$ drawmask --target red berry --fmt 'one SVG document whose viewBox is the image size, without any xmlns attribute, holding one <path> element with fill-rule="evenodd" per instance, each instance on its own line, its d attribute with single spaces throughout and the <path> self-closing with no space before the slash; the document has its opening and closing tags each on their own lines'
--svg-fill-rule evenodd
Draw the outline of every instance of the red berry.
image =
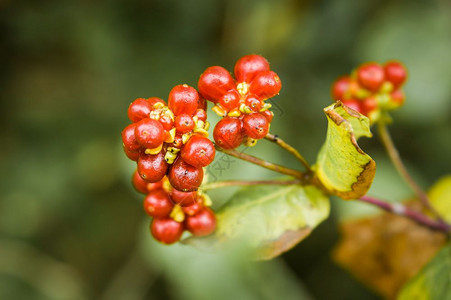
<svg viewBox="0 0 451 300">
<path fill-rule="evenodd" d="M 333 100 L 344 100 L 345 98 L 345 94 L 349 91 L 351 79 L 349 76 L 344 76 L 339 78 L 334 82 L 334 83 L 332 87 L 332 92 L 331 90 Z"/>
<path fill-rule="evenodd" d="M 132 183 L 134 187 L 137 191 L 141 193 L 146 194 L 148 193 L 148 185 L 149 183 L 143 179 L 142 178 L 139 174 L 137 170 L 136 169 L 132 176 Z"/>
<path fill-rule="evenodd" d="M 171 117 L 164 115 L 162 115 L 159 120 L 159 121 L 162 125 L 165 130 L 168 131 L 172 129 L 173 127 L 174 121 L 172 121 Z"/>
<path fill-rule="evenodd" d="M 265 116 L 265 117 L 268 121 L 270 124 L 273 118 L 274 114 L 273 112 L 269 110 L 266 110 L 260 113 L 264 116 Z"/>
<path fill-rule="evenodd" d="M 146 99 L 142 98 L 137 98 L 129 105 L 128 112 L 128 116 L 131 121 L 135 123 L 136 122 L 140 121 L 141 119 L 148 118 L 150 113 L 151 112 L 153 108 L 151 103 Z"/>
<path fill-rule="evenodd" d="M 174 137 L 173 147 L 175 147 L 179 149 L 183 146 L 183 143 L 182 134 L 179 134 Z"/>
<path fill-rule="evenodd" d="M 215 155 L 215 149 L 214 144 L 207 138 L 199 135 L 195 135 L 190 138 L 181 151 L 181 156 L 184 161 L 189 164 L 196 167 L 205 167 L 209 165 L 214 159 Z"/>
<path fill-rule="evenodd" d="M 215 103 L 228 91 L 235 88 L 235 83 L 232 77 L 228 71 L 222 67 L 218 66 L 213 66 L 206 69 L 200 77 L 198 83 L 198 88 L 201 95 L 205 98 Z"/>
<path fill-rule="evenodd" d="M 185 133 L 189 132 L 193 129 L 195 125 L 193 120 L 191 116 L 187 114 L 179 114 L 175 119 L 175 125 L 177 132 L 181 133 Z"/>
<path fill-rule="evenodd" d="M 259 113 L 252 113 L 254 114 L 249 114 L 244 116 L 243 119 L 243 127 L 246 135 L 254 139 L 260 139 L 265 137 L 269 130 L 269 123 L 265 116 Z"/>
<path fill-rule="evenodd" d="M 149 183 L 148 182 L 147 187 L 148 192 L 158 189 L 162 189 L 163 187 L 163 182 L 164 178 L 161 180 L 153 183 Z"/>
<path fill-rule="evenodd" d="M 207 114 L 205 110 L 203 109 L 197 109 L 192 117 L 197 116 L 198 120 L 200 120 L 204 122 L 205 122 L 207 118 Z"/>
<path fill-rule="evenodd" d="M 165 135 L 164 134 L 164 129 L 162 125 L 159 121 L 153 119 L 147 118 L 136 123 L 135 134 L 137 140 L 139 144 L 140 144 L 144 147 L 149 149 L 153 149 L 159 147 L 163 143 Z"/>
<path fill-rule="evenodd" d="M 377 63 L 368 63 L 360 66 L 357 70 L 357 78 L 360 85 L 369 90 L 374 92 L 378 91 L 384 80 L 384 69 Z"/>
<path fill-rule="evenodd" d="M 197 199 L 195 203 L 188 206 L 182 206 L 182 209 L 185 214 L 189 216 L 192 216 L 199 212 L 204 206 L 203 205 L 202 201 L 199 199 Z"/>
<path fill-rule="evenodd" d="M 170 218 L 154 218 L 152 222 L 150 227 L 151 233 L 156 240 L 165 244 L 171 244 L 177 242 L 181 237 L 183 233 L 184 229 L 183 223 L 179 223 Z"/>
<path fill-rule="evenodd" d="M 185 84 L 181 85 L 177 85 L 170 91 L 168 99 L 168 106 L 176 116 L 184 113 L 192 116 L 196 109 L 198 108 L 199 96 L 198 92 L 192 87 Z"/>
<path fill-rule="evenodd" d="M 386 80 L 390 81 L 393 85 L 394 85 L 395 89 L 402 85 L 405 81 L 407 76 L 407 72 L 403 64 L 397 61 L 390 61 L 385 64 L 385 74 Z"/>
<path fill-rule="evenodd" d="M 391 101 L 395 103 L 397 107 L 403 105 L 403 104 L 405 100 L 405 96 L 403 91 L 399 89 L 394 91 L 390 94 L 391 98 Z"/>
<path fill-rule="evenodd" d="M 126 155 L 129 159 L 133 161 L 137 161 L 139 157 L 140 153 L 140 151 L 139 150 L 135 151 L 131 151 L 126 148 L 125 149 L 125 145 L 123 149 Z"/>
<path fill-rule="evenodd" d="M 262 101 L 254 95 L 252 94 L 248 94 L 245 100 L 245 103 L 252 111 L 257 112 L 261 109 L 262 103 Z"/>
<path fill-rule="evenodd" d="M 163 151 L 155 155 L 149 155 L 142 153 L 140 154 L 137 165 L 138 171 L 141 177 L 145 180 L 151 182 L 156 182 L 161 180 L 166 174 L 168 167 L 168 165 L 165 160 Z"/>
<path fill-rule="evenodd" d="M 363 115 L 368 116 L 369 116 L 370 113 L 377 109 L 378 105 L 378 103 L 375 97 L 369 97 L 360 102 L 361 112 Z"/>
<path fill-rule="evenodd" d="M 242 121 L 240 119 L 231 117 L 225 117 L 219 121 L 216 125 L 214 129 L 213 135 L 214 139 L 218 146 L 224 149 L 232 149 L 238 147 L 242 143 L 244 136 L 242 131 L 243 127 Z"/>
<path fill-rule="evenodd" d="M 361 102 L 358 100 L 352 99 L 349 99 L 342 101 L 343 104 L 356 111 L 362 113 Z"/>
<path fill-rule="evenodd" d="M 249 92 L 256 95 L 259 98 L 263 100 L 276 96 L 279 92 L 281 88 L 281 83 L 280 79 L 276 73 L 272 71 L 266 71 L 258 74 L 256 76 L 250 84 L 249 88 Z"/>
<path fill-rule="evenodd" d="M 247 55 L 240 58 L 236 63 L 234 68 L 234 72 L 237 82 L 245 82 L 250 83 L 258 73 L 269 71 L 270 69 L 268 61 L 263 57 L 259 55 L 251 54 L 253 55 Z"/>
<path fill-rule="evenodd" d="M 196 191 L 201 184 L 203 179 L 203 169 L 190 165 L 185 162 L 179 157 L 172 165 L 169 171 L 168 178 L 172 186 L 176 189 L 183 192 Z"/>
<path fill-rule="evenodd" d="M 173 189 L 171 192 L 170 197 L 174 203 L 178 204 L 183 207 L 190 206 L 196 203 L 197 197 L 197 193 L 196 191 L 190 192 L 183 192 L 176 189 Z"/>
<path fill-rule="evenodd" d="M 134 152 L 138 151 L 141 147 L 141 146 L 138 142 L 135 135 L 136 124 L 131 124 L 127 126 L 126 126 L 122 132 L 122 139 L 124 148 L 130 152 Z"/>
<path fill-rule="evenodd" d="M 205 236 L 213 233 L 216 227 L 216 219 L 214 213 L 210 209 L 205 207 L 193 216 L 188 216 L 185 221 L 185 225 L 186 229 L 196 236 Z"/>
<path fill-rule="evenodd" d="M 150 104 L 152 107 L 153 110 L 155 104 L 157 103 L 161 103 L 165 105 L 166 106 L 167 106 L 165 101 L 163 99 L 156 97 L 150 97 L 152 98 L 148 98 L 147 100 Z"/>
<path fill-rule="evenodd" d="M 232 89 L 227 92 L 220 97 L 219 101 L 218 101 L 220 105 L 228 111 L 237 108 L 240 100 L 240 96 L 239 92 L 235 89 Z"/>
<path fill-rule="evenodd" d="M 143 202 L 143 207 L 145 211 L 149 216 L 154 217 L 160 218 L 169 216 L 172 210 L 174 205 L 171 201 L 168 194 L 162 189 L 158 189 L 152 191 L 148 193 Z"/>
</svg>

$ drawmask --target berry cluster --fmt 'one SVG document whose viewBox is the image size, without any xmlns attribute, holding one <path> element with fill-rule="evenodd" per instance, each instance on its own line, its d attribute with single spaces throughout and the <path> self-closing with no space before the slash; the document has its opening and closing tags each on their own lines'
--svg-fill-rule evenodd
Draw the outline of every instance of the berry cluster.
<svg viewBox="0 0 451 300">
<path fill-rule="evenodd" d="M 247 55 L 239 59 L 236 63 L 234 69 L 235 81 L 225 68 L 218 66 L 213 66 L 206 69 L 200 77 L 198 84 L 199 93 L 206 99 L 214 103 L 213 111 L 223 118 L 216 125 L 213 133 L 215 142 L 222 148 L 227 149 L 232 149 L 237 147 L 243 143 L 248 146 L 252 146 L 256 144 L 257 140 L 262 139 L 268 133 L 273 114 L 269 109 L 272 105 L 264 101 L 277 95 L 281 88 L 281 82 L 277 74 L 271 70 L 268 62 L 264 57 L 257 55 Z"/>
<path fill-rule="evenodd" d="M 133 185 L 137 191 L 147 195 L 143 202 L 143 207 L 146 213 L 153 218 L 150 228 L 151 233 L 156 240 L 166 244 L 171 244 L 177 242 L 181 237 L 185 229 L 195 236 L 203 236 L 211 234 L 215 230 L 216 224 L 216 219 L 213 211 L 209 208 L 211 201 L 207 196 L 196 191 L 190 192 L 183 192 L 173 188 L 166 177 L 155 183 L 150 183 L 142 178 L 139 173 L 135 171 L 132 178 Z"/>
<path fill-rule="evenodd" d="M 383 66 L 374 62 L 363 64 L 353 71 L 350 76 L 344 76 L 337 79 L 334 83 L 331 91 L 333 100 L 340 100 L 346 105 L 370 118 L 373 122 L 379 118 L 381 110 L 392 110 L 398 108 L 404 103 L 405 97 L 401 88 L 407 77 L 407 72 L 404 66 L 398 61 L 388 61 Z"/>
<path fill-rule="evenodd" d="M 132 102 L 128 109 L 128 117 L 133 123 L 127 126 L 122 132 L 122 137 L 125 153 L 131 159 L 137 162 L 138 172 L 142 179 L 150 183 L 160 182 L 166 174 L 170 183 L 177 190 L 187 192 L 196 191 L 203 181 L 203 169 L 213 161 L 215 154 L 214 144 L 207 137 L 209 124 L 206 120 L 206 101 L 200 97 L 195 89 L 186 85 L 177 85 L 170 92 L 167 105 L 162 99 L 154 97 L 146 99 L 139 98 Z"/>
</svg>

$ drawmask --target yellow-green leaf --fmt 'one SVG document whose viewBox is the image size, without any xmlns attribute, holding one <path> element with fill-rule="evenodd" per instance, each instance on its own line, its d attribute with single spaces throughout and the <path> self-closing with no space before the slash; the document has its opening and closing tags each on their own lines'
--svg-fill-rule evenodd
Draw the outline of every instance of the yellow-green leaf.
<svg viewBox="0 0 451 300">
<path fill-rule="evenodd" d="M 436 300 L 451 299 L 451 244 L 449 244 L 441 249 L 435 257 L 411 280 L 405 285 L 398 296 L 398 300 L 409 300 L 413 299 L 418 300 Z"/>
<path fill-rule="evenodd" d="M 290 249 L 310 234 L 311 231 L 329 215 L 330 205 L 328 197 L 319 189 L 314 186 L 301 186 L 297 185 L 283 186 L 252 186 L 242 188 L 233 196 L 229 202 L 216 213 L 217 219 L 217 229 L 214 235 L 204 238 L 189 238 L 184 242 L 205 249 L 213 249 L 220 248 L 226 244 L 235 242 L 243 245 L 252 250 L 254 256 L 258 259 L 270 259 Z"/>
<path fill-rule="evenodd" d="M 372 137 L 370 130 L 370 123 L 368 118 L 344 105 L 339 101 L 323 109 L 329 122 L 326 140 L 321 150 L 318 155 L 315 167 L 316 175 L 323 185 L 327 189 L 333 194 L 345 199 L 356 199 L 366 194 L 371 185 L 375 175 L 376 165 L 373 159 L 361 149 L 357 143 L 358 139 L 363 136 L 368 137 Z"/>
<path fill-rule="evenodd" d="M 451 175 L 447 175 L 439 180 L 430 190 L 428 194 L 432 205 L 440 214 L 446 221 L 451 222 Z"/>
</svg>

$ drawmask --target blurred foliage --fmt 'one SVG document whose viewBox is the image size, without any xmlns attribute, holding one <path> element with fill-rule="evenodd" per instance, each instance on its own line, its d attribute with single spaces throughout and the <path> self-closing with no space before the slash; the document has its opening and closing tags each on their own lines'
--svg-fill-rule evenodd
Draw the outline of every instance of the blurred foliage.
<svg viewBox="0 0 451 300">
<path fill-rule="evenodd" d="M 372 299 L 376 297 L 330 261 L 330 249 L 337 239 L 337 219 L 340 211 L 349 211 L 359 207 L 348 202 L 345 209 L 338 209 L 338 199 L 333 201 L 332 216 L 301 244 L 277 260 L 263 263 L 239 263 L 239 254 L 216 259 L 181 245 L 171 247 L 155 246 L 164 258 L 151 251 L 136 251 L 142 243 L 153 243 L 147 233 L 141 235 L 141 223 L 145 218 L 140 205 L 141 197 L 132 190 L 129 180 L 134 166 L 122 153 L 119 133 L 127 123 L 126 108 L 134 98 L 156 96 L 166 98 L 171 87 L 180 83 L 196 84 L 199 74 L 209 65 L 222 65 L 230 70 L 237 58 L 247 53 L 258 53 L 266 56 L 283 82 L 282 92 L 275 100 L 277 111 L 271 130 L 298 148 L 312 163 L 325 137 L 327 125 L 321 109 L 330 103 L 329 88 L 334 79 L 365 60 L 401 59 L 408 66 L 410 77 L 406 87 L 407 100 L 404 108 L 394 114 L 396 122 L 391 128 L 400 152 L 417 179 L 426 187 L 451 170 L 451 87 L 449 83 L 451 68 L 451 4 L 447 1 L 344 1 L 265 0 L 261 1 L 135 1 L 54 1 L 6 1 L 0 1 L 0 168 L 0 246 L 3 254 L 0 258 L 0 299 L 103 299 L 219 299 L 231 291 L 243 299 L 271 299 L 289 290 L 298 298 L 331 299 Z M 376 139 L 364 139 L 359 145 L 378 162 L 375 185 L 370 192 L 388 198 L 409 192 L 402 182 L 385 179 L 396 176 L 384 169 L 382 148 Z M 277 175 L 237 162 L 223 160 L 210 171 L 217 178 L 273 178 Z M 263 141 L 248 153 L 269 157 L 272 161 L 289 165 L 296 162 L 274 146 Z M 214 200 L 221 205 L 231 193 L 232 189 L 212 194 Z"/>
</svg>

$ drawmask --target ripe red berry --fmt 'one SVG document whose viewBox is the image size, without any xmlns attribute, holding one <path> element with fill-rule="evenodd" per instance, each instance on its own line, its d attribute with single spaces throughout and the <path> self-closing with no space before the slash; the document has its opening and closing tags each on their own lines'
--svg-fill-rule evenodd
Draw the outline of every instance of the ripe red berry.
<svg viewBox="0 0 451 300">
<path fill-rule="evenodd" d="M 195 135 L 190 138 L 181 151 L 181 158 L 187 163 L 193 166 L 198 167 L 205 167 L 209 165 L 214 159 L 215 155 L 215 149 L 214 144 L 207 138 L 199 135 Z"/>
<path fill-rule="evenodd" d="M 235 88 L 235 83 L 232 77 L 228 71 L 222 67 L 218 66 L 213 66 L 206 69 L 200 77 L 198 83 L 198 88 L 201 95 L 205 98 L 215 103 L 228 91 Z"/>
<path fill-rule="evenodd" d="M 397 107 L 402 106 L 405 100 L 405 96 L 403 91 L 399 89 L 394 91 L 390 94 L 391 99 L 392 103 L 393 101 L 395 105 Z"/>
<path fill-rule="evenodd" d="M 192 87 L 185 84 L 181 85 L 177 85 L 170 91 L 168 99 L 168 106 L 176 116 L 184 113 L 192 116 L 196 109 L 198 108 L 199 96 L 198 92 Z"/>
<path fill-rule="evenodd" d="M 161 103 L 165 105 L 166 106 L 167 106 L 165 101 L 163 99 L 156 97 L 151 97 L 146 100 L 150 103 L 150 104 L 152 107 L 153 110 L 155 104 L 157 103 Z"/>
<path fill-rule="evenodd" d="M 186 229 L 196 236 L 205 236 L 213 233 L 216 227 L 216 218 L 214 214 L 210 209 L 205 207 L 193 216 L 188 216 L 185 221 L 185 225 Z"/>
<path fill-rule="evenodd" d="M 165 244 L 171 244 L 177 242 L 181 237 L 183 233 L 184 229 L 183 223 L 179 223 L 170 218 L 154 218 L 152 222 L 150 227 L 151 233 L 156 240 Z"/>
<path fill-rule="evenodd" d="M 353 99 L 349 99 L 342 101 L 343 104 L 356 111 L 362 113 L 361 102 L 359 100 Z"/>
<path fill-rule="evenodd" d="M 257 74 L 250 84 L 249 88 L 249 92 L 256 95 L 259 98 L 263 100 L 276 96 L 279 92 L 281 88 L 281 83 L 280 79 L 276 73 L 272 71 L 266 71 Z"/>
<path fill-rule="evenodd" d="M 240 100 L 240 96 L 239 92 L 235 89 L 231 89 L 220 97 L 218 103 L 224 108 L 228 111 L 233 110 L 231 109 L 237 108 Z"/>
<path fill-rule="evenodd" d="M 204 206 L 203 205 L 202 201 L 199 199 L 197 199 L 195 203 L 188 206 L 182 206 L 182 209 L 185 214 L 189 216 L 192 216 L 199 212 Z"/>
<path fill-rule="evenodd" d="M 134 152 L 138 151 L 141 147 L 136 138 L 135 133 L 136 124 L 132 123 L 134 124 L 130 124 L 124 128 L 121 134 L 122 136 L 122 140 L 124 148 L 130 152 Z"/>
<path fill-rule="evenodd" d="M 376 98 L 374 96 L 370 96 L 372 97 L 369 97 L 360 102 L 361 113 L 366 116 L 369 116 L 370 113 L 377 109 L 378 105 Z"/>
<path fill-rule="evenodd" d="M 174 205 L 171 201 L 168 194 L 162 189 L 158 189 L 150 192 L 148 194 L 143 201 L 143 207 L 145 211 L 149 216 L 159 218 L 166 217 L 170 214 L 172 210 Z"/>
<path fill-rule="evenodd" d="M 269 71 L 270 69 L 268 61 L 263 57 L 259 55 L 251 54 L 253 55 L 247 55 L 240 58 L 236 63 L 234 68 L 234 72 L 237 82 L 245 82 L 250 83 L 258 73 Z"/>
<path fill-rule="evenodd" d="M 185 207 L 190 206 L 196 203 L 197 199 L 197 193 L 196 191 L 190 192 L 183 192 L 176 189 L 173 189 L 171 192 L 170 197 L 173 202 L 180 205 L 180 206 Z"/>
<path fill-rule="evenodd" d="M 133 161 L 137 161 L 141 152 L 139 150 L 135 151 L 131 151 L 126 148 L 125 149 L 125 145 L 123 149 L 126 155 L 129 159 Z"/>
<path fill-rule="evenodd" d="M 141 98 L 137 98 L 129 105 L 128 112 L 128 116 L 131 121 L 135 123 L 136 122 L 140 121 L 141 119 L 148 118 L 150 113 L 152 110 L 152 105 L 147 99 Z"/>
<path fill-rule="evenodd" d="M 175 125 L 177 132 L 181 133 L 185 133 L 189 132 L 194 128 L 195 124 L 191 116 L 187 114 L 179 114 L 175 119 Z"/>
<path fill-rule="evenodd" d="M 243 133 L 243 127 L 241 119 L 230 117 L 225 117 L 219 121 L 216 125 L 214 129 L 213 135 L 214 139 L 218 146 L 224 149 L 232 149 L 238 147 L 243 141 L 244 136 Z"/>
<path fill-rule="evenodd" d="M 172 129 L 174 124 L 174 122 L 170 117 L 166 115 L 162 115 L 159 120 L 159 121 L 162 125 L 165 130 L 168 131 Z"/>
<path fill-rule="evenodd" d="M 163 188 L 163 184 L 164 178 L 161 180 L 153 183 L 149 183 L 148 182 L 147 187 L 148 192 L 158 189 L 162 189 Z"/>
<path fill-rule="evenodd" d="M 148 193 L 148 185 L 149 183 L 143 179 L 142 178 L 139 174 L 137 170 L 135 170 L 132 176 L 132 182 L 133 186 L 137 191 L 141 193 L 146 194 Z"/>
<path fill-rule="evenodd" d="M 155 155 L 149 155 L 142 153 L 140 154 L 137 165 L 138 171 L 141 177 L 145 180 L 151 182 L 156 182 L 161 180 L 166 174 L 168 167 L 168 165 L 165 160 L 163 151 Z"/>
<path fill-rule="evenodd" d="M 243 117 L 243 126 L 245 134 L 251 138 L 256 139 L 260 139 L 265 137 L 269 130 L 269 123 L 265 116 L 259 113 L 254 113 L 252 114 L 248 114 Z"/>
<path fill-rule="evenodd" d="M 179 157 L 172 165 L 170 169 L 168 174 L 168 178 L 172 186 L 176 189 L 183 192 L 196 191 L 201 184 L 203 179 L 203 169 L 190 165 L 185 162 Z"/>
<path fill-rule="evenodd" d="M 197 116 L 198 120 L 200 120 L 204 122 L 205 122 L 207 118 L 207 114 L 205 110 L 203 109 L 197 109 L 192 117 Z"/>
<path fill-rule="evenodd" d="M 344 76 L 339 78 L 334 82 L 334 83 L 331 91 L 333 100 L 344 100 L 345 98 L 345 94 L 349 91 L 351 78 L 348 76 Z"/>
<path fill-rule="evenodd" d="M 264 116 L 265 116 L 269 123 L 271 123 L 271 122 L 273 118 L 274 114 L 273 112 L 269 110 L 266 110 L 260 113 Z"/>
<path fill-rule="evenodd" d="M 394 86 L 395 90 L 405 82 L 407 76 L 407 72 L 403 64 L 397 61 L 390 61 L 385 64 L 385 69 L 384 67 L 386 80 L 390 81 Z"/>
<path fill-rule="evenodd" d="M 384 80 L 384 69 L 377 63 L 368 63 L 360 66 L 357 70 L 357 79 L 361 86 L 369 90 L 374 92 L 378 91 Z"/>
<path fill-rule="evenodd" d="M 153 149 L 159 147 L 163 143 L 165 135 L 164 133 L 164 129 L 162 125 L 159 121 L 153 119 L 147 118 L 136 123 L 135 134 L 137 140 L 139 144 L 140 144 L 144 147 L 149 149 Z"/>
<path fill-rule="evenodd" d="M 252 111 L 257 112 L 261 109 L 262 105 L 262 101 L 259 98 L 252 94 L 250 94 L 246 96 L 245 103 Z"/>
</svg>

